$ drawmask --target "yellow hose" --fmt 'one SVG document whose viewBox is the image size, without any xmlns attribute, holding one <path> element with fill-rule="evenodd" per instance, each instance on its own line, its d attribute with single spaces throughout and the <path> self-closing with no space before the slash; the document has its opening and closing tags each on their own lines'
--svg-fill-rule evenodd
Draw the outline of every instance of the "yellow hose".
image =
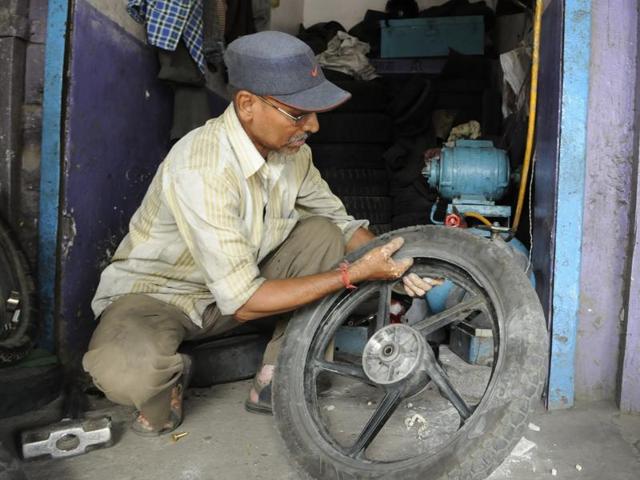
<svg viewBox="0 0 640 480">
<path fill-rule="evenodd" d="M 492 226 L 492 224 L 487 218 L 480 214 L 476 212 L 466 212 L 462 215 L 464 215 L 464 217 L 468 217 L 476 219 L 480 221 L 484 224 L 490 227 Z"/>
<path fill-rule="evenodd" d="M 536 0 L 533 30 L 533 45 L 531 75 L 531 81 L 528 125 L 527 140 L 525 154 L 520 182 L 516 210 L 512 230 L 514 233 L 517 231 L 521 218 L 527 186 L 527 181 L 532 157 L 535 129 L 537 102 L 537 98 L 539 67 L 540 36 L 543 7 L 543 0 Z"/>
</svg>

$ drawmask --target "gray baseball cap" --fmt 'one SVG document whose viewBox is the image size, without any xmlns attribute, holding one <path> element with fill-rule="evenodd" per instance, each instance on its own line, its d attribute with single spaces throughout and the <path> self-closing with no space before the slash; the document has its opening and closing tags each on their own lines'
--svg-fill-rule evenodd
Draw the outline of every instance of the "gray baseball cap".
<svg viewBox="0 0 640 480">
<path fill-rule="evenodd" d="M 230 43 L 223 57 L 228 69 L 229 83 L 236 88 L 249 91 L 257 95 L 273 97 L 282 103 L 298 110 L 320 112 L 333 109 L 348 100 L 352 96 L 326 79 L 310 47 L 300 40 L 286 33 L 274 31 L 265 31 L 241 37 Z"/>
</svg>

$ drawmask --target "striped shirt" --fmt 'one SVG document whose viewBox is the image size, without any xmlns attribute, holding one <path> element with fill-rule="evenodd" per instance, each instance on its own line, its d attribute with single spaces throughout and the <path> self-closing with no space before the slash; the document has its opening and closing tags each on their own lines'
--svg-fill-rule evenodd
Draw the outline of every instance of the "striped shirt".
<svg viewBox="0 0 640 480">
<path fill-rule="evenodd" d="M 188 134 L 175 145 L 159 168 L 140 206 L 131 219 L 128 233 L 117 249 L 110 264 L 103 272 L 92 305 L 96 317 L 118 297 L 131 293 L 143 293 L 176 306 L 183 310 L 195 324 L 202 326 L 202 316 L 206 307 L 215 302 L 223 315 L 232 314 L 248 300 L 265 280 L 260 275 L 258 264 L 285 240 L 300 219 L 317 215 L 327 217 L 341 229 L 347 242 L 357 229 L 369 225 L 367 220 L 356 220 L 347 214 L 341 201 L 333 194 L 313 164 L 309 147 L 305 145 L 293 154 L 271 152 L 265 161 L 246 134 L 231 104 L 223 114 Z"/>
</svg>

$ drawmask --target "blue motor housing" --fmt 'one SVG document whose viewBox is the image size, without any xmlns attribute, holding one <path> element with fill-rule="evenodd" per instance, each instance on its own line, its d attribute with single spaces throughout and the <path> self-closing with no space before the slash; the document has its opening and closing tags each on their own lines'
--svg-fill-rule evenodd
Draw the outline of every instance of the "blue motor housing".
<svg viewBox="0 0 640 480">
<path fill-rule="evenodd" d="M 449 306 L 454 305 L 462 299 L 455 297 L 462 291 L 455 287 L 451 281 L 447 280 L 441 285 L 433 288 L 426 294 L 426 300 L 432 313 L 438 313 L 444 310 Z M 513 238 L 508 241 L 507 245 L 511 247 L 518 255 L 518 260 L 522 261 L 523 271 L 527 266 L 527 260 L 529 252 L 525 245 L 516 238 Z M 486 237 L 490 237 L 490 231 L 472 228 L 465 230 L 476 235 Z M 530 270 L 529 275 L 529 279 L 534 288 L 536 284 L 534 274 Z"/>
<path fill-rule="evenodd" d="M 432 159 L 427 165 L 423 172 L 430 186 L 438 190 L 442 197 L 450 200 L 459 199 L 464 199 L 468 202 L 474 200 L 481 202 L 492 202 L 503 197 L 506 192 L 510 182 L 510 165 L 506 151 L 495 148 L 491 141 L 479 140 L 458 140 L 454 147 L 443 147 L 439 158 Z"/>
</svg>

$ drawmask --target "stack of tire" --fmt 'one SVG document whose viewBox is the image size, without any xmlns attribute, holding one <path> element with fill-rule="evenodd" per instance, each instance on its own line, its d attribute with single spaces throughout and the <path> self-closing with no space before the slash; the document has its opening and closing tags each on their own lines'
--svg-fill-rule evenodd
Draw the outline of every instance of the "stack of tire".
<svg viewBox="0 0 640 480">
<path fill-rule="evenodd" d="M 422 174 L 425 150 L 438 146 L 431 123 L 433 107 L 436 97 L 436 92 L 431 81 L 423 75 L 412 75 L 407 78 L 400 77 L 389 80 L 390 89 L 393 93 L 389 110 L 394 122 L 394 143 L 384 154 L 390 182 L 390 194 L 393 200 L 392 219 L 392 229 L 428 224 L 431 208 L 438 194 L 430 189 Z"/>
<path fill-rule="evenodd" d="M 27 358 L 32 351 L 38 333 L 35 286 L 24 255 L 10 229 L 4 222 L 0 221 L 0 420 L 12 416 L 36 409 L 55 399 L 60 394 L 62 387 L 62 370 L 53 356 L 41 352 L 31 358 Z M 2 467 L 7 467 L 0 447 L 0 479 L 4 479 Z"/>
<path fill-rule="evenodd" d="M 349 214 L 358 219 L 369 219 L 370 229 L 378 235 L 391 229 L 392 202 L 389 193 L 389 183 L 383 154 L 393 140 L 393 131 L 392 120 L 386 112 L 388 101 L 386 90 L 381 81 L 375 80 L 365 82 L 334 72 L 325 71 L 326 76 L 336 84 L 352 94 L 352 98 L 342 106 L 330 112 L 319 114 L 320 131 L 309 139 L 315 165 L 329 185 L 333 193 L 342 200 Z"/>
</svg>

